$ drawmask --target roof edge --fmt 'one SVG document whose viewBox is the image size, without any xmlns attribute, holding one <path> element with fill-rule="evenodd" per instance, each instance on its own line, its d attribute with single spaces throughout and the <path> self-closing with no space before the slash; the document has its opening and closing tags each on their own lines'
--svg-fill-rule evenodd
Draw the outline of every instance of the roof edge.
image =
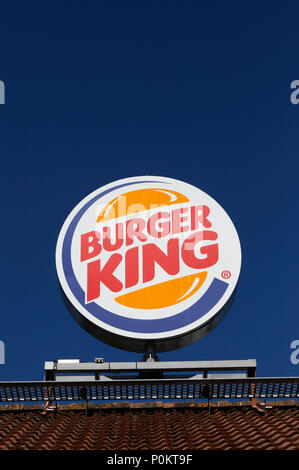
<svg viewBox="0 0 299 470">
<path fill-rule="evenodd" d="M 101 410 L 122 409 L 151 409 L 192 408 L 236 408 L 253 406 L 252 401 L 240 401 L 236 402 L 220 401 L 214 401 L 209 403 L 205 402 L 186 401 L 184 402 L 164 402 L 160 401 L 136 403 L 126 401 L 122 402 L 113 402 L 96 404 L 92 403 L 88 403 L 88 409 L 91 410 L 103 409 Z M 29 405 L 22 403 L 12 403 L 5 405 L 0 405 L 0 412 L 13 411 L 36 411 L 43 410 L 45 406 L 44 404 L 39 404 Z M 299 403 L 294 400 L 266 401 L 262 400 L 258 402 L 266 407 L 264 408 L 283 407 L 299 407 Z M 60 403 L 56 405 L 58 411 L 86 410 L 87 406 L 85 403 L 62 404 Z"/>
</svg>

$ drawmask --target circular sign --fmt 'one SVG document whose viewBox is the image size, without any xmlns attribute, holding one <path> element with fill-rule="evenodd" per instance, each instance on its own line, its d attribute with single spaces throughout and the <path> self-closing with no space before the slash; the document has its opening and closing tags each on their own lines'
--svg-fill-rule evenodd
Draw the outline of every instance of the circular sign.
<svg viewBox="0 0 299 470">
<path fill-rule="evenodd" d="M 58 237 L 56 252 L 56 264 L 58 276 L 65 300 L 73 316 L 87 331 L 108 344 L 132 351 L 143 351 L 146 346 L 154 346 L 156 351 L 168 351 L 192 343 L 210 331 L 222 318 L 228 308 L 239 277 L 241 262 L 241 250 L 238 235 L 230 218 L 217 202 L 201 190 L 189 184 L 173 179 L 162 177 L 143 176 L 119 180 L 100 188 L 89 195 L 76 206 L 67 218 Z"/>
</svg>

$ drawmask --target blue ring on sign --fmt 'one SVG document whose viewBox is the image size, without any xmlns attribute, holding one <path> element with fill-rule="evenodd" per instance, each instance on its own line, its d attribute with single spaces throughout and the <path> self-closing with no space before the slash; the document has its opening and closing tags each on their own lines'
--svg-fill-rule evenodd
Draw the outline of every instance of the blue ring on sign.
<svg viewBox="0 0 299 470">
<path fill-rule="evenodd" d="M 132 319 L 109 312 L 93 302 L 85 304 L 85 294 L 78 282 L 74 273 L 71 261 L 71 245 L 75 229 L 81 218 L 91 205 L 99 199 L 110 192 L 125 186 L 142 183 L 158 183 L 169 184 L 168 182 L 158 181 L 142 181 L 122 184 L 104 191 L 93 198 L 82 207 L 74 217 L 67 230 L 64 238 L 62 250 L 62 261 L 65 278 L 73 294 L 86 311 L 101 321 L 115 328 L 137 333 L 160 333 L 178 329 L 186 326 L 194 322 L 209 312 L 219 301 L 224 294 L 229 284 L 215 277 L 209 287 L 202 297 L 194 304 L 186 310 L 170 317 L 155 320 L 141 319 Z"/>
</svg>

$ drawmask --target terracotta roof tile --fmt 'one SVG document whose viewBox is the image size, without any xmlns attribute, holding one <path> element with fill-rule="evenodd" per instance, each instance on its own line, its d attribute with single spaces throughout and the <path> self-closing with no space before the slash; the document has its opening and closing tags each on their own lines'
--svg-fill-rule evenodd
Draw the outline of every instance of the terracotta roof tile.
<svg viewBox="0 0 299 470">
<path fill-rule="evenodd" d="M 0 449 L 34 449 L 38 450 L 75 449 L 132 450 L 156 450 L 225 449 L 299 449 L 299 407 L 292 403 L 284 406 L 271 405 L 260 410 L 245 403 L 233 404 L 213 404 L 210 409 L 205 405 L 196 403 L 174 404 L 156 402 L 136 406 L 128 403 L 115 405 L 109 404 L 94 406 L 87 412 L 80 406 L 61 406 L 57 411 L 42 414 L 41 407 L 0 407 Z"/>
</svg>

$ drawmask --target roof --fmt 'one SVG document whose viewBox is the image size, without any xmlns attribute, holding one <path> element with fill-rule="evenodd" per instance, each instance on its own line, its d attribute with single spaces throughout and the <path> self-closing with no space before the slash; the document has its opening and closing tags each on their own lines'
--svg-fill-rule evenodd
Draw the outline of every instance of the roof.
<svg viewBox="0 0 299 470">
<path fill-rule="evenodd" d="M 209 406 L 205 403 L 186 402 L 180 403 L 166 403 L 159 402 L 134 404 L 126 402 L 100 405 L 90 404 L 88 410 L 83 404 L 60 405 L 57 409 L 45 412 L 41 405 L 27 406 L 23 404 L 5 405 L 0 407 L 0 450 L 14 449 L 63 450 L 177 450 L 204 449 L 208 450 L 251 449 L 255 450 L 260 449 L 299 449 L 299 405 L 293 401 L 262 404 L 251 402 L 240 402 L 236 403 L 214 402 Z"/>
</svg>

